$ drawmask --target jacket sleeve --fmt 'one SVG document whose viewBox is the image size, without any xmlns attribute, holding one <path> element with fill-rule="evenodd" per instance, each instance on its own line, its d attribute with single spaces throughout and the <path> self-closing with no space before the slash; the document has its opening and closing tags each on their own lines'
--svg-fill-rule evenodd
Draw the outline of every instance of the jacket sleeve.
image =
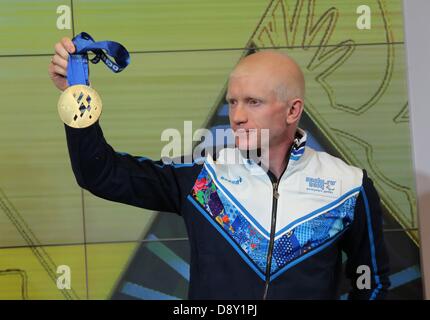
<svg viewBox="0 0 430 320">
<path fill-rule="evenodd" d="M 152 210 L 180 213 L 182 195 L 178 179 L 178 170 L 191 170 L 191 165 L 185 165 L 180 167 L 170 164 L 165 164 L 161 161 L 154 161 L 147 158 L 132 156 L 128 154 L 115 152 L 113 148 L 107 143 L 103 135 L 100 125 L 96 123 L 86 128 L 77 129 L 65 126 L 68 147 L 72 168 L 78 184 L 96 196 L 106 199 Z"/>
<path fill-rule="evenodd" d="M 345 237 L 342 241 L 342 248 L 345 252 L 347 256 L 346 269 L 346 275 L 351 281 L 352 288 L 348 296 L 348 300 L 367 300 L 384 299 L 390 286 L 389 275 L 389 260 L 384 241 L 382 222 L 382 212 L 380 203 L 380 199 L 371 179 L 367 177 L 367 173 L 363 169 L 363 181 L 360 193 L 357 199 L 353 221 Z M 370 289 L 369 282 L 363 277 L 366 273 L 364 270 L 370 271 Z"/>
</svg>

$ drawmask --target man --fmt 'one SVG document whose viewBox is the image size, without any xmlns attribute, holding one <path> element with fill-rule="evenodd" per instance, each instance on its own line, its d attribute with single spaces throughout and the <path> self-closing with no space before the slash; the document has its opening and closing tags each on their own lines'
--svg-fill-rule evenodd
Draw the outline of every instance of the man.
<svg viewBox="0 0 430 320">
<path fill-rule="evenodd" d="M 254 53 L 241 60 L 230 76 L 227 95 L 230 123 L 236 135 L 236 147 L 222 149 L 216 158 L 208 154 L 203 164 L 195 162 L 184 165 L 168 164 L 117 152 L 105 141 L 99 122 L 85 129 L 65 128 L 72 167 L 79 186 L 102 198 L 153 210 L 175 212 L 183 217 L 189 237 L 191 251 L 189 299 L 339 299 L 339 280 L 341 275 L 342 251 L 347 255 L 346 275 L 351 279 L 350 299 L 380 299 L 384 297 L 389 286 L 388 273 L 388 259 L 383 239 L 381 210 L 379 197 L 365 171 L 348 165 L 341 160 L 322 152 L 317 152 L 306 146 L 306 132 L 297 127 L 303 110 L 305 86 L 303 75 L 298 65 L 288 56 L 272 51 Z M 55 46 L 56 52 L 49 66 L 50 77 L 59 90 L 67 88 L 66 76 L 68 54 L 75 51 L 70 39 L 65 38 Z M 249 150 L 261 149 L 267 155 L 268 162 L 259 162 L 247 157 Z M 265 145 L 260 137 L 264 129 L 269 129 L 269 142 Z M 232 157 L 239 160 L 235 163 L 229 162 Z"/>
</svg>

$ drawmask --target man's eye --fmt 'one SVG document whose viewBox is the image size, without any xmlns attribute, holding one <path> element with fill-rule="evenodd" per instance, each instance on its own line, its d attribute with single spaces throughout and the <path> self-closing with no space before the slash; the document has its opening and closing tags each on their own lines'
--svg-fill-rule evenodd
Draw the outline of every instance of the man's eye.
<svg viewBox="0 0 430 320">
<path fill-rule="evenodd" d="M 261 102 L 259 100 L 255 99 L 250 99 L 249 102 L 249 104 L 253 105 L 257 105 Z"/>
</svg>

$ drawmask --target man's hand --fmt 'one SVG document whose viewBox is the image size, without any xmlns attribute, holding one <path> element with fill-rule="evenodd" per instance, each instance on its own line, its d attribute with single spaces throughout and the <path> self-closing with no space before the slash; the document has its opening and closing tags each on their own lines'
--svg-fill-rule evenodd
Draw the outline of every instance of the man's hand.
<svg viewBox="0 0 430 320">
<path fill-rule="evenodd" d="M 59 42 L 55 44 L 55 53 L 51 59 L 48 69 L 49 75 L 51 79 L 55 85 L 59 90 L 64 91 L 68 87 L 67 80 L 67 70 L 68 60 L 69 54 L 75 53 L 75 47 L 73 43 L 70 38 L 65 37 Z"/>
</svg>

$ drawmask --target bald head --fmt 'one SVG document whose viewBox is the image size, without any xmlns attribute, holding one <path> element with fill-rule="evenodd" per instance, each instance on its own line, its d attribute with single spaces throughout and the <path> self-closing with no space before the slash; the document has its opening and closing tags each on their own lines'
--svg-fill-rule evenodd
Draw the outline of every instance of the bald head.
<svg viewBox="0 0 430 320">
<path fill-rule="evenodd" d="M 246 76 L 257 77 L 268 84 L 275 92 L 279 100 L 283 101 L 287 101 L 298 98 L 304 100 L 305 86 L 304 76 L 300 68 L 292 58 L 285 54 L 275 51 L 262 51 L 247 56 L 242 59 L 230 75 L 230 79 L 237 77 Z"/>
</svg>

